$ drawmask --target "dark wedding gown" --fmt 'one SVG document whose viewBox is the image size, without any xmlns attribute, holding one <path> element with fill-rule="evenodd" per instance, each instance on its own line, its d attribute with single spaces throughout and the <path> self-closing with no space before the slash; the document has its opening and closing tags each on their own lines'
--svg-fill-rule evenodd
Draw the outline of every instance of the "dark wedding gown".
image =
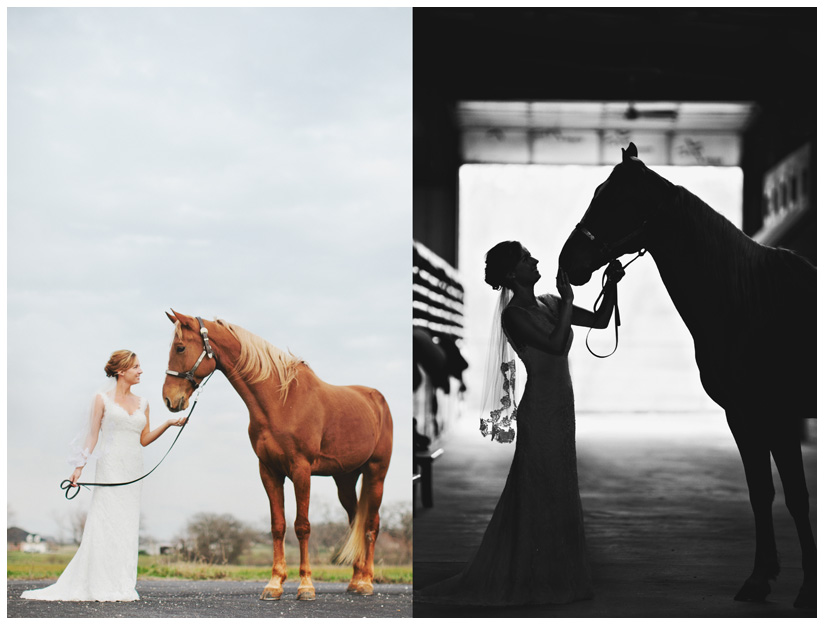
<svg viewBox="0 0 825 626">
<path fill-rule="evenodd" d="M 587 558 L 576 462 L 574 400 L 567 356 L 572 340 L 572 330 L 563 355 L 553 355 L 529 346 L 513 346 L 527 369 L 527 383 L 518 407 L 516 448 L 505 486 L 477 552 L 462 573 L 416 592 L 416 600 L 458 605 L 491 606 L 567 603 L 592 597 L 591 575 Z M 526 310 L 536 325 L 549 335 L 557 318 L 559 299 L 548 294 L 539 297 L 540 305 Z"/>
</svg>

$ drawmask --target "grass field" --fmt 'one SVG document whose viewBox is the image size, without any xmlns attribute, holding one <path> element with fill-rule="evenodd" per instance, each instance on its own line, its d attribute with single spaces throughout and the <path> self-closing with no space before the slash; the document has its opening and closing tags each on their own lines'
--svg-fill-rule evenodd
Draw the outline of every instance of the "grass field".
<svg viewBox="0 0 825 626">
<path fill-rule="evenodd" d="M 271 575 L 271 565 L 214 565 L 186 562 L 167 555 L 154 556 L 140 555 L 138 561 L 138 579 L 232 580 L 268 581 Z M 43 554 L 33 554 L 17 552 L 7 552 L 7 579 L 55 579 L 60 575 L 74 554 L 76 548 L 65 548 L 53 553 Z M 375 569 L 375 583 L 412 583 L 412 566 L 383 566 L 376 562 Z M 349 567 L 318 564 L 312 564 L 312 579 L 317 582 L 349 582 L 353 570 Z M 298 562 L 288 568 L 288 580 L 298 580 Z"/>
</svg>

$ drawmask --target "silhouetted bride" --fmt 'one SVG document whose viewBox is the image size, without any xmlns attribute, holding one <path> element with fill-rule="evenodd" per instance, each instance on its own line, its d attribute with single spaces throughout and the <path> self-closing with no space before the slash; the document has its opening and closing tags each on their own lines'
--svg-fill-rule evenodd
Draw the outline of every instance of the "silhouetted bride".
<svg viewBox="0 0 825 626">
<path fill-rule="evenodd" d="M 476 554 L 460 574 L 421 590 L 418 601 L 470 605 L 510 605 L 567 603 L 592 597 L 591 575 L 587 558 L 576 462 L 574 400 L 567 356 L 572 340 L 571 324 L 600 328 L 608 326 L 616 296 L 615 285 L 623 274 L 620 264 L 613 264 L 602 304 L 596 313 L 573 306 L 573 292 L 565 273 L 560 268 L 556 280 L 560 296 L 534 294 L 534 287 L 540 277 L 538 262 L 519 242 L 509 241 L 496 245 L 486 255 L 485 281 L 495 289 L 502 289 L 496 327 L 503 328 L 503 335 L 490 338 L 498 382 L 491 385 L 500 405 L 482 420 L 482 433 L 504 442 L 514 439 L 513 420 L 518 424 L 515 453 L 505 486 Z M 517 408 L 514 387 L 515 362 L 506 356 L 509 343 L 527 368 L 527 383 Z"/>
</svg>

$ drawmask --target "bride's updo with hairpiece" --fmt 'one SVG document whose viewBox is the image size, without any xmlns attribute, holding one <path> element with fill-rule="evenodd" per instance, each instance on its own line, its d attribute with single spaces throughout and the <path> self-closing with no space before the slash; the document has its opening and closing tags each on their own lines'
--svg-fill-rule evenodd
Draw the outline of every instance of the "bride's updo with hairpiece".
<svg viewBox="0 0 825 626">
<path fill-rule="evenodd" d="M 507 274 L 513 271 L 522 256 L 522 246 L 520 242 L 514 241 L 505 241 L 498 244 L 489 250 L 485 257 L 485 282 L 495 290 L 501 289 L 504 285 Z"/>
<path fill-rule="evenodd" d="M 130 350 L 118 350 L 113 352 L 104 369 L 107 377 L 117 377 L 118 372 L 127 370 L 133 366 L 138 356 Z"/>
</svg>

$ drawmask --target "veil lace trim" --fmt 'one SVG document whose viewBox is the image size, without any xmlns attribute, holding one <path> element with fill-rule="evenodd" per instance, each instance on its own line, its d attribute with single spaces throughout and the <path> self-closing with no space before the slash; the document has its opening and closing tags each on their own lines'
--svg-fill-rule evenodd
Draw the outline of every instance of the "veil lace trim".
<svg viewBox="0 0 825 626">
<path fill-rule="evenodd" d="M 515 438 L 515 424 L 517 415 L 516 386 L 516 373 L 517 367 L 515 355 L 502 326 L 502 314 L 513 295 L 509 289 L 503 286 L 493 316 L 483 392 L 482 415 L 480 421 L 480 431 L 483 437 L 490 436 L 492 441 L 503 443 L 513 442 Z"/>
</svg>

